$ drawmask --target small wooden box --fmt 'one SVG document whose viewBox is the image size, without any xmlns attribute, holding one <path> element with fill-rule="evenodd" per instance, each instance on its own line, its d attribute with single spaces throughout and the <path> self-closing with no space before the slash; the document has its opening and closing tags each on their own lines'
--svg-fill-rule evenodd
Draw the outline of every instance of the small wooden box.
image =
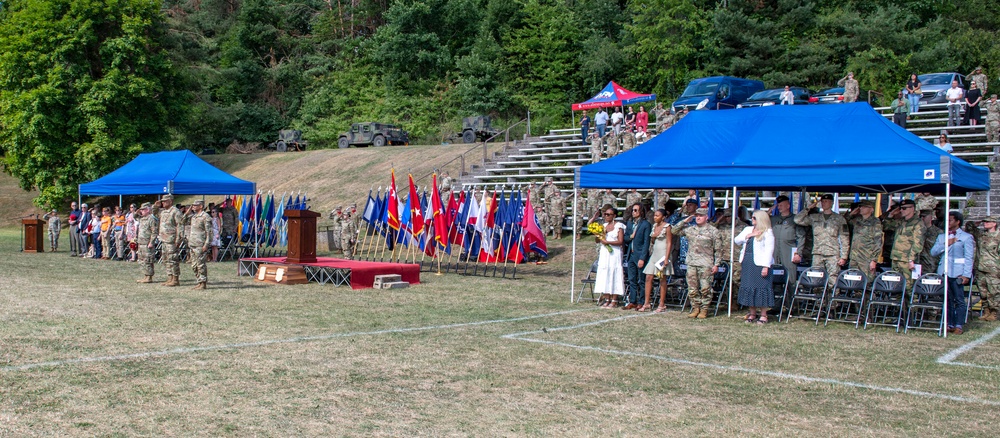
<svg viewBox="0 0 1000 438">
<path fill-rule="evenodd" d="M 255 279 L 257 281 L 279 284 L 307 284 L 308 280 L 302 266 L 288 265 L 271 265 L 265 264 L 259 266 Z"/>
</svg>

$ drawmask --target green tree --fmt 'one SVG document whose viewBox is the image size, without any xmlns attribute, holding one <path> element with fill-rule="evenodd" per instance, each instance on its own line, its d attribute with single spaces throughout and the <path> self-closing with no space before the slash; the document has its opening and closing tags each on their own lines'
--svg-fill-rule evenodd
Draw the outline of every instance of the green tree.
<svg viewBox="0 0 1000 438">
<path fill-rule="evenodd" d="M 40 192 L 34 203 L 46 207 L 62 204 L 67 198 L 75 196 L 78 184 L 102 176 L 133 158 L 140 152 L 163 149 L 169 140 L 168 128 L 184 114 L 186 97 L 161 44 L 164 29 L 158 3 L 140 0 L 17 0 L 6 2 L 0 25 L 0 146 L 4 154 L 3 169 L 18 179 L 23 189 L 39 188 Z"/>
<path fill-rule="evenodd" d="M 704 61 L 707 57 L 704 41 L 709 31 L 709 12 L 700 8 L 693 0 L 636 0 L 629 2 L 627 11 L 632 20 L 624 26 L 628 34 L 625 40 L 625 53 L 635 61 L 629 76 L 634 89 L 651 90 L 665 96 L 678 95 L 688 80 L 702 75 Z"/>
</svg>

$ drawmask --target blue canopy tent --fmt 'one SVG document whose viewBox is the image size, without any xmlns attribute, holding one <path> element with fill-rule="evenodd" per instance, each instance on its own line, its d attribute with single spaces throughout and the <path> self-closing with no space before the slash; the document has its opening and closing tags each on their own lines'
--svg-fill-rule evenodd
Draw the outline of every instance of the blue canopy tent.
<svg viewBox="0 0 1000 438">
<path fill-rule="evenodd" d="M 946 195 L 946 206 L 952 193 L 990 190 L 989 170 L 974 166 L 934 146 L 892 123 L 866 103 L 834 105 L 793 105 L 722 111 L 694 111 L 672 128 L 629 151 L 604 161 L 582 167 L 576 171 L 575 188 L 678 188 L 767 190 L 821 190 L 841 192 L 928 192 Z M 574 229 L 577 216 L 574 201 Z"/>
<path fill-rule="evenodd" d="M 974 166 L 936 147 L 892 123 L 865 103 L 856 104 L 775 106 L 740 110 L 692 112 L 675 126 L 632 150 L 601 162 L 584 166 L 576 172 L 576 186 L 580 188 L 618 188 L 697 187 L 703 189 L 792 190 L 817 189 L 846 192 L 887 192 L 912 191 L 944 194 L 948 184 L 955 193 L 989 190 L 989 170 Z"/>
<path fill-rule="evenodd" d="M 184 150 L 141 154 L 133 160 L 116 170 L 94 181 L 79 186 L 80 195 L 137 195 L 152 194 L 217 195 L 240 194 L 254 194 L 256 190 L 254 183 L 237 178 L 209 164 L 190 151 Z"/>
</svg>

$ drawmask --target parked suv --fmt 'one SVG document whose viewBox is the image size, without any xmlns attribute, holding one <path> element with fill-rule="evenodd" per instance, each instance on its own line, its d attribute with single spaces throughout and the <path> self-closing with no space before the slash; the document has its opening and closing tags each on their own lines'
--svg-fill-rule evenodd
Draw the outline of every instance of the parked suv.
<svg viewBox="0 0 1000 438">
<path fill-rule="evenodd" d="M 918 78 L 921 83 L 921 87 L 922 95 L 920 99 L 920 104 L 942 104 L 947 103 L 946 92 L 951 87 L 951 83 L 954 79 L 958 81 L 959 88 L 965 88 L 964 82 L 965 76 L 958 73 L 951 72 L 949 73 L 934 73 L 918 75 Z"/>
<path fill-rule="evenodd" d="M 734 109 L 738 104 L 742 103 L 755 93 L 764 89 L 764 83 L 760 81 L 724 76 L 717 76 L 692 80 L 685 89 L 681 96 L 672 104 L 672 113 L 682 109 L 694 110 L 699 109 Z"/>
</svg>

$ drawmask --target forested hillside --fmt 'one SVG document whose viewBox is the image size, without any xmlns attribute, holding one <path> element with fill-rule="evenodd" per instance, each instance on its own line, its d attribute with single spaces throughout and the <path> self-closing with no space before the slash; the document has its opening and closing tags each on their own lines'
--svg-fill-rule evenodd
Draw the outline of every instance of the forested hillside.
<svg viewBox="0 0 1000 438">
<path fill-rule="evenodd" d="M 676 96 L 691 78 L 721 74 L 761 79 L 769 86 L 798 85 L 816 88 L 832 85 L 849 70 L 855 71 L 863 89 L 884 92 L 900 88 L 909 72 L 958 71 L 965 74 L 982 64 L 992 79 L 1000 69 L 1000 1 L 981 0 L 493 0 L 166 0 L 157 8 L 145 0 L 6 0 L 0 4 L 0 139 L 5 169 L 19 178 L 22 186 L 42 189 L 40 204 L 64 196 L 80 182 L 101 175 L 143 151 L 273 141 L 279 128 L 300 128 L 313 146 L 331 147 L 352 121 L 401 122 L 417 142 L 437 143 L 459 129 L 461 116 L 490 114 L 501 128 L 532 113 L 533 130 L 570 124 L 570 104 L 590 97 L 611 79 L 635 91 L 657 93 L 663 101 Z"/>
</svg>

